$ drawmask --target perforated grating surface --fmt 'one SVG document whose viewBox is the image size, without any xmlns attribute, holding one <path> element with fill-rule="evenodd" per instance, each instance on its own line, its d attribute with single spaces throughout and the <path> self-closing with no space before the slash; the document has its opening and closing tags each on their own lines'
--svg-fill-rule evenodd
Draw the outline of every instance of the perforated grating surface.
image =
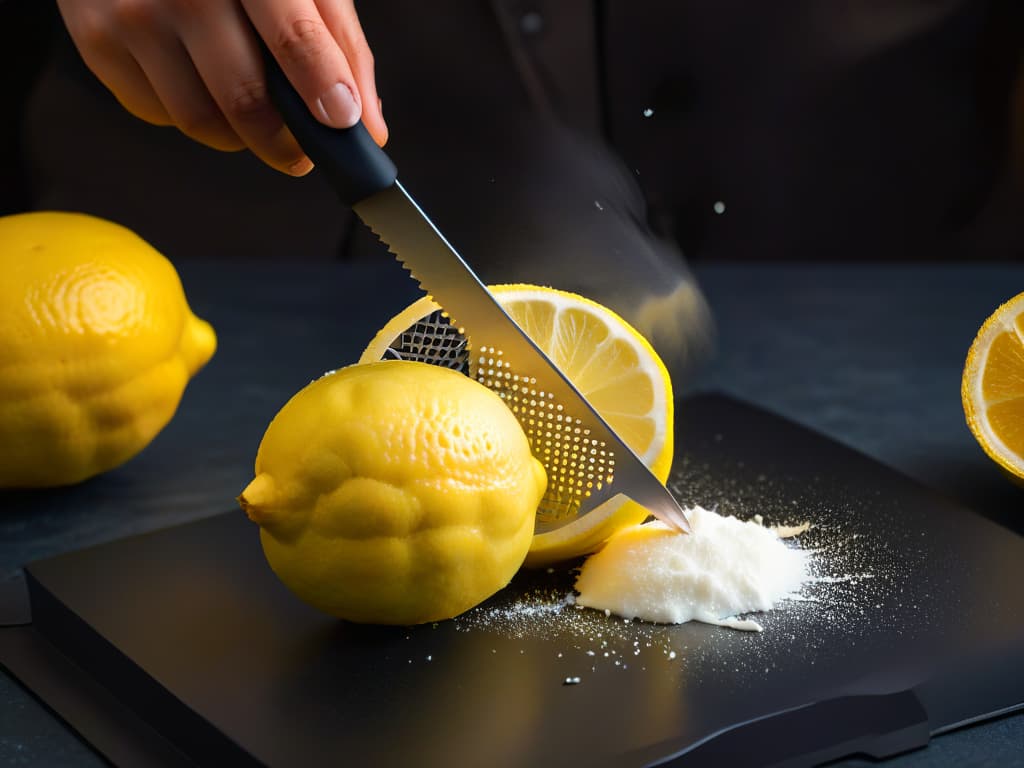
<svg viewBox="0 0 1024 768">
<path fill-rule="evenodd" d="M 386 350 L 382 359 L 397 359 L 418 361 L 447 367 L 468 374 L 469 370 L 468 340 L 457 327 L 453 327 L 440 308 L 417 322 L 393 340 Z"/>
<path fill-rule="evenodd" d="M 414 360 L 448 367 L 470 375 L 496 393 L 507 403 L 526 433 L 533 455 L 542 462 L 548 474 L 548 487 L 538 512 L 540 522 L 555 522 L 577 517 L 586 498 L 614 481 L 615 455 L 605 442 L 591 437 L 590 432 L 579 419 L 565 412 L 551 393 L 539 388 L 536 379 L 517 375 L 501 350 L 486 345 L 473 352 L 466 336 L 451 324 L 442 310 L 437 310 L 397 336 L 385 351 L 384 359 Z"/>
</svg>

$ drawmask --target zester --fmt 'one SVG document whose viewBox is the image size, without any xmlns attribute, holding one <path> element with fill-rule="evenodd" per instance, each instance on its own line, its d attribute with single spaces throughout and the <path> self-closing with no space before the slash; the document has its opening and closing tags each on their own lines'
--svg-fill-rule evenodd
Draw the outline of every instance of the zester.
<svg viewBox="0 0 1024 768">
<path fill-rule="evenodd" d="M 512 410 L 528 436 L 532 451 L 548 470 L 548 489 L 538 512 L 537 532 L 561 527 L 620 495 L 631 498 L 672 528 L 689 533 L 689 522 L 677 501 L 557 367 L 508 314 L 399 182 L 395 165 L 360 123 L 349 129 L 333 129 L 316 121 L 274 60 L 264 48 L 269 94 L 298 142 L 341 199 L 376 234 L 448 316 L 435 318 L 435 332 L 464 337 L 469 369 L 479 381 L 498 393 Z"/>
</svg>

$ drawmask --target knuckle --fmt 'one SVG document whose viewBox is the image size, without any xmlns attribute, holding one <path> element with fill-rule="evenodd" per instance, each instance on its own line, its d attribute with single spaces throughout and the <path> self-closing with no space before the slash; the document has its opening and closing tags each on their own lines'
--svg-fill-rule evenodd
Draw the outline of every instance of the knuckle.
<svg viewBox="0 0 1024 768">
<path fill-rule="evenodd" d="M 261 118 L 274 111 L 269 99 L 265 80 L 254 78 L 242 80 L 236 83 L 227 94 L 224 103 L 224 110 L 229 122 L 246 122 L 256 118 Z"/>
<path fill-rule="evenodd" d="M 286 62 L 298 65 L 305 65 L 315 61 L 320 58 L 324 51 L 328 41 L 329 34 L 322 21 L 308 18 L 298 18 L 287 24 L 279 33 L 276 40 L 276 50 Z"/>
</svg>

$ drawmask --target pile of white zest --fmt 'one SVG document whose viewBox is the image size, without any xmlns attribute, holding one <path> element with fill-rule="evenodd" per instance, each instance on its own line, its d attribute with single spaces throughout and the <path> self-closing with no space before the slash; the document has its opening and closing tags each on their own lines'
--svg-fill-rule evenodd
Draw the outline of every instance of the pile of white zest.
<svg viewBox="0 0 1024 768">
<path fill-rule="evenodd" d="M 605 547 L 584 562 L 576 582 L 577 604 L 625 617 L 672 625 L 693 620 L 748 631 L 762 631 L 762 626 L 754 620 L 735 618 L 741 614 L 772 609 L 778 602 L 795 595 L 809 578 L 809 551 L 786 545 L 782 538 L 800 534 L 809 527 L 766 528 L 759 518 L 747 522 L 698 507 L 686 511 L 693 532 L 682 535 L 657 521 L 621 530 L 606 543 Z"/>
</svg>

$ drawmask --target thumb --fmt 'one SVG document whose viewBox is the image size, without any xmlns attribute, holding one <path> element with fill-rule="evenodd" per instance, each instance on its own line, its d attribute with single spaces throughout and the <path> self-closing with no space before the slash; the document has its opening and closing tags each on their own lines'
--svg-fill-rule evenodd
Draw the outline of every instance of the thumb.
<svg viewBox="0 0 1024 768">
<path fill-rule="evenodd" d="M 243 4 L 254 25 L 289 81 L 304 101 L 310 111 L 320 122 L 335 128 L 347 128 L 357 123 L 362 116 L 362 104 L 350 64 L 311 0 L 267 3 L 245 0 Z"/>
</svg>

